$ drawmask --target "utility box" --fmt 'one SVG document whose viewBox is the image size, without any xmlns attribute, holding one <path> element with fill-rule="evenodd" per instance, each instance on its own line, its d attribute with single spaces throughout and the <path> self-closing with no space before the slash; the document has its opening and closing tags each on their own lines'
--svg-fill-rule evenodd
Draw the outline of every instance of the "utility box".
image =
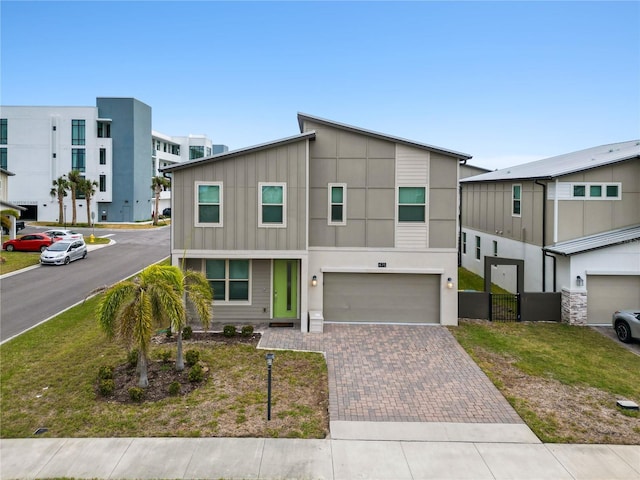
<svg viewBox="0 0 640 480">
<path fill-rule="evenodd" d="M 324 320 L 322 311 L 309 311 L 309 333 L 323 333 L 323 326 Z"/>
</svg>

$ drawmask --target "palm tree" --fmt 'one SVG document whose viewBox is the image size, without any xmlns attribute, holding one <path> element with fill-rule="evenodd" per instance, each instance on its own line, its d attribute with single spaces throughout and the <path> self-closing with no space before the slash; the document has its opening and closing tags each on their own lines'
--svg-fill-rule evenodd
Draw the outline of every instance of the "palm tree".
<svg viewBox="0 0 640 480">
<path fill-rule="evenodd" d="M 153 225 L 157 225 L 159 212 L 158 213 L 159 205 L 159 201 L 161 192 L 166 188 L 170 186 L 170 181 L 167 177 L 153 176 L 152 181 L 151 189 L 153 190 L 155 199 L 155 205 L 153 221 Z"/>
<path fill-rule="evenodd" d="M 51 197 L 56 197 L 59 205 L 59 212 L 58 221 L 61 225 L 63 221 L 64 212 L 63 211 L 64 199 L 67 195 L 67 191 L 69 187 L 67 178 L 63 175 L 56 180 L 53 180 L 52 184 L 53 186 L 50 192 Z"/>
<path fill-rule="evenodd" d="M 85 196 L 87 213 L 87 218 L 88 226 L 91 227 L 92 226 L 92 222 L 90 214 L 91 198 L 95 195 L 96 191 L 96 187 L 98 187 L 98 182 L 87 179 L 82 179 L 78 185 L 78 191 L 82 192 Z"/>
<path fill-rule="evenodd" d="M 188 309 L 187 304 L 193 307 L 198 318 L 206 331 L 209 327 L 212 314 L 212 302 L 213 300 L 212 291 L 206 276 L 201 272 L 191 270 L 187 270 L 182 276 L 183 294 L 184 316 L 180 317 L 174 317 L 170 327 L 177 332 L 177 345 L 176 368 L 179 371 L 184 370 L 184 364 L 182 342 L 182 332 L 188 321 L 187 315 Z"/>
<path fill-rule="evenodd" d="M 153 265 L 146 268 L 132 280 L 125 280 L 108 288 L 99 303 L 96 312 L 98 322 L 109 338 L 115 338 L 128 346 L 135 346 L 138 350 L 137 371 L 139 375 L 138 385 L 145 389 L 148 385 L 147 365 L 151 339 L 156 325 L 165 324 L 175 318 L 185 318 L 185 313 L 182 295 L 184 274 L 177 266 Z"/>
<path fill-rule="evenodd" d="M 0 222 L 2 229 L 11 232 L 12 222 L 10 217 L 19 218 L 20 214 L 18 211 L 11 209 L 8 209 L 0 211 Z"/>
<path fill-rule="evenodd" d="M 77 213 L 76 202 L 76 194 L 78 190 L 79 184 L 82 182 L 83 178 L 80 171 L 76 170 L 72 170 L 67 176 L 68 180 L 68 184 L 67 188 L 71 191 L 72 203 L 72 225 L 76 224 Z"/>
</svg>

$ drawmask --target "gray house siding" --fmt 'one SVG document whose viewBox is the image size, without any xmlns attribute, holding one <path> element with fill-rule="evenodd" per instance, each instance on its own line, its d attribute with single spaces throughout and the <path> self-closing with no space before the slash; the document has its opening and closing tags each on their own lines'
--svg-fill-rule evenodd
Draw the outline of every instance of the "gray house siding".
<svg viewBox="0 0 640 480">
<path fill-rule="evenodd" d="M 560 221 L 558 227 L 558 241 L 563 241 L 617 229 L 626 226 L 640 224 L 640 161 L 633 159 L 628 161 L 561 177 L 558 182 L 613 183 L 621 182 L 621 200 L 559 200 L 558 218 L 561 220 L 570 218 L 572 222 Z M 553 201 L 549 199 L 548 203 L 549 212 L 553 213 Z M 551 237 L 546 244 L 554 243 Z"/>
<path fill-rule="evenodd" d="M 197 165 L 188 169 L 176 170 L 173 174 L 174 209 L 182 214 L 174 217 L 174 248 L 192 250 L 304 250 L 306 246 L 306 207 L 307 203 L 306 186 L 306 158 L 307 140 Z M 195 226 L 195 182 L 222 182 L 223 227 L 205 227 Z M 259 182 L 286 182 L 286 227 L 259 227 Z"/>
<path fill-rule="evenodd" d="M 310 144 L 310 246 L 337 247 L 394 247 L 395 190 L 395 143 L 365 136 L 305 121 L 304 131 L 315 130 L 317 134 L 316 141 Z M 347 187 L 346 225 L 341 226 L 328 225 L 328 183 L 344 183 Z"/>
<path fill-rule="evenodd" d="M 429 248 L 457 248 L 457 212 L 458 182 L 458 163 L 456 159 L 431 152 L 429 166 L 429 177 L 428 200 L 429 224 Z"/>
</svg>

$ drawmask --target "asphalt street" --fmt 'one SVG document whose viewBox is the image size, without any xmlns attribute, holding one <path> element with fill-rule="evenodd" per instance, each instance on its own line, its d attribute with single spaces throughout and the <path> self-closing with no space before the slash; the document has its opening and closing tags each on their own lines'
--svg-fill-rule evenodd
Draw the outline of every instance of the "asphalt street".
<svg viewBox="0 0 640 480">
<path fill-rule="evenodd" d="M 156 229 L 132 230 L 112 230 L 100 229 L 96 231 L 95 236 L 108 236 L 116 243 L 107 247 L 90 251 L 86 259 L 76 261 L 66 266 L 38 266 L 15 275 L 6 275 L 0 282 L 1 307 L 0 312 L 0 343 L 28 329 L 84 300 L 97 288 L 113 284 L 138 272 L 147 266 L 169 256 L 169 245 L 170 231 L 168 226 Z M 87 242 L 92 230 L 86 229 L 74 229 L 84 234 Z M 44 230 L 29 227 L 20 234 Z"/>
</svg>

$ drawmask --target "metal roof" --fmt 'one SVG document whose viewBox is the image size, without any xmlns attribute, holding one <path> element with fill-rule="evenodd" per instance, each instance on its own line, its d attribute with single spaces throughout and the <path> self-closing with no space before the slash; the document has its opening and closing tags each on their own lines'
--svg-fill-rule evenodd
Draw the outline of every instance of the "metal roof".
<svg viewBox="0 0 640 480">
<path fill-rule="evenodd" d="M 553 245 L 544 247 L 543 250 L 548 252 L 565 256 L 582 253 L 589 251 L 635 241 L 640 240 L 640 225 L 636 225 L 584 237 L 564 242 L 560 242 Z"/>
<path fill-rule="evenodd" d="M 524 179 L 551 179 L 565 175 L 627 160 L 640 157 L 640 139 L 625 142 L 603 145 L 527 163 L 494 171 L 487 173 L 461 179 L 461 183 L 467 183 L 491 181 L 504 181 Z"/>
<path fill-rule="evenodd" d="M 315 139 L 315 131 L 310 131 L 289 137 L 231 151 L 221 153 L 208 157 L 200 158 L 179 163 L 159 169 L 162 172 L 170 172 L 191 167 L 197 164 L 201 164 L 220 160 L 270 148 L 296 142 L 307 139 Z"/>
<path fill-rule="evenodd" d="M 307 120 L 322 124 L 357 133 L 366 135 L 377 138 L 420 148 L 453 156 L 459 159 L 467 160 L 473 157 L 468 154 L 438 147 L 431 145 L 422 143 L 369 130 L 317 117 L 298 112 L 298 121 L 301 132 L 303 131 L 303 122 Z"/>
</svg>

